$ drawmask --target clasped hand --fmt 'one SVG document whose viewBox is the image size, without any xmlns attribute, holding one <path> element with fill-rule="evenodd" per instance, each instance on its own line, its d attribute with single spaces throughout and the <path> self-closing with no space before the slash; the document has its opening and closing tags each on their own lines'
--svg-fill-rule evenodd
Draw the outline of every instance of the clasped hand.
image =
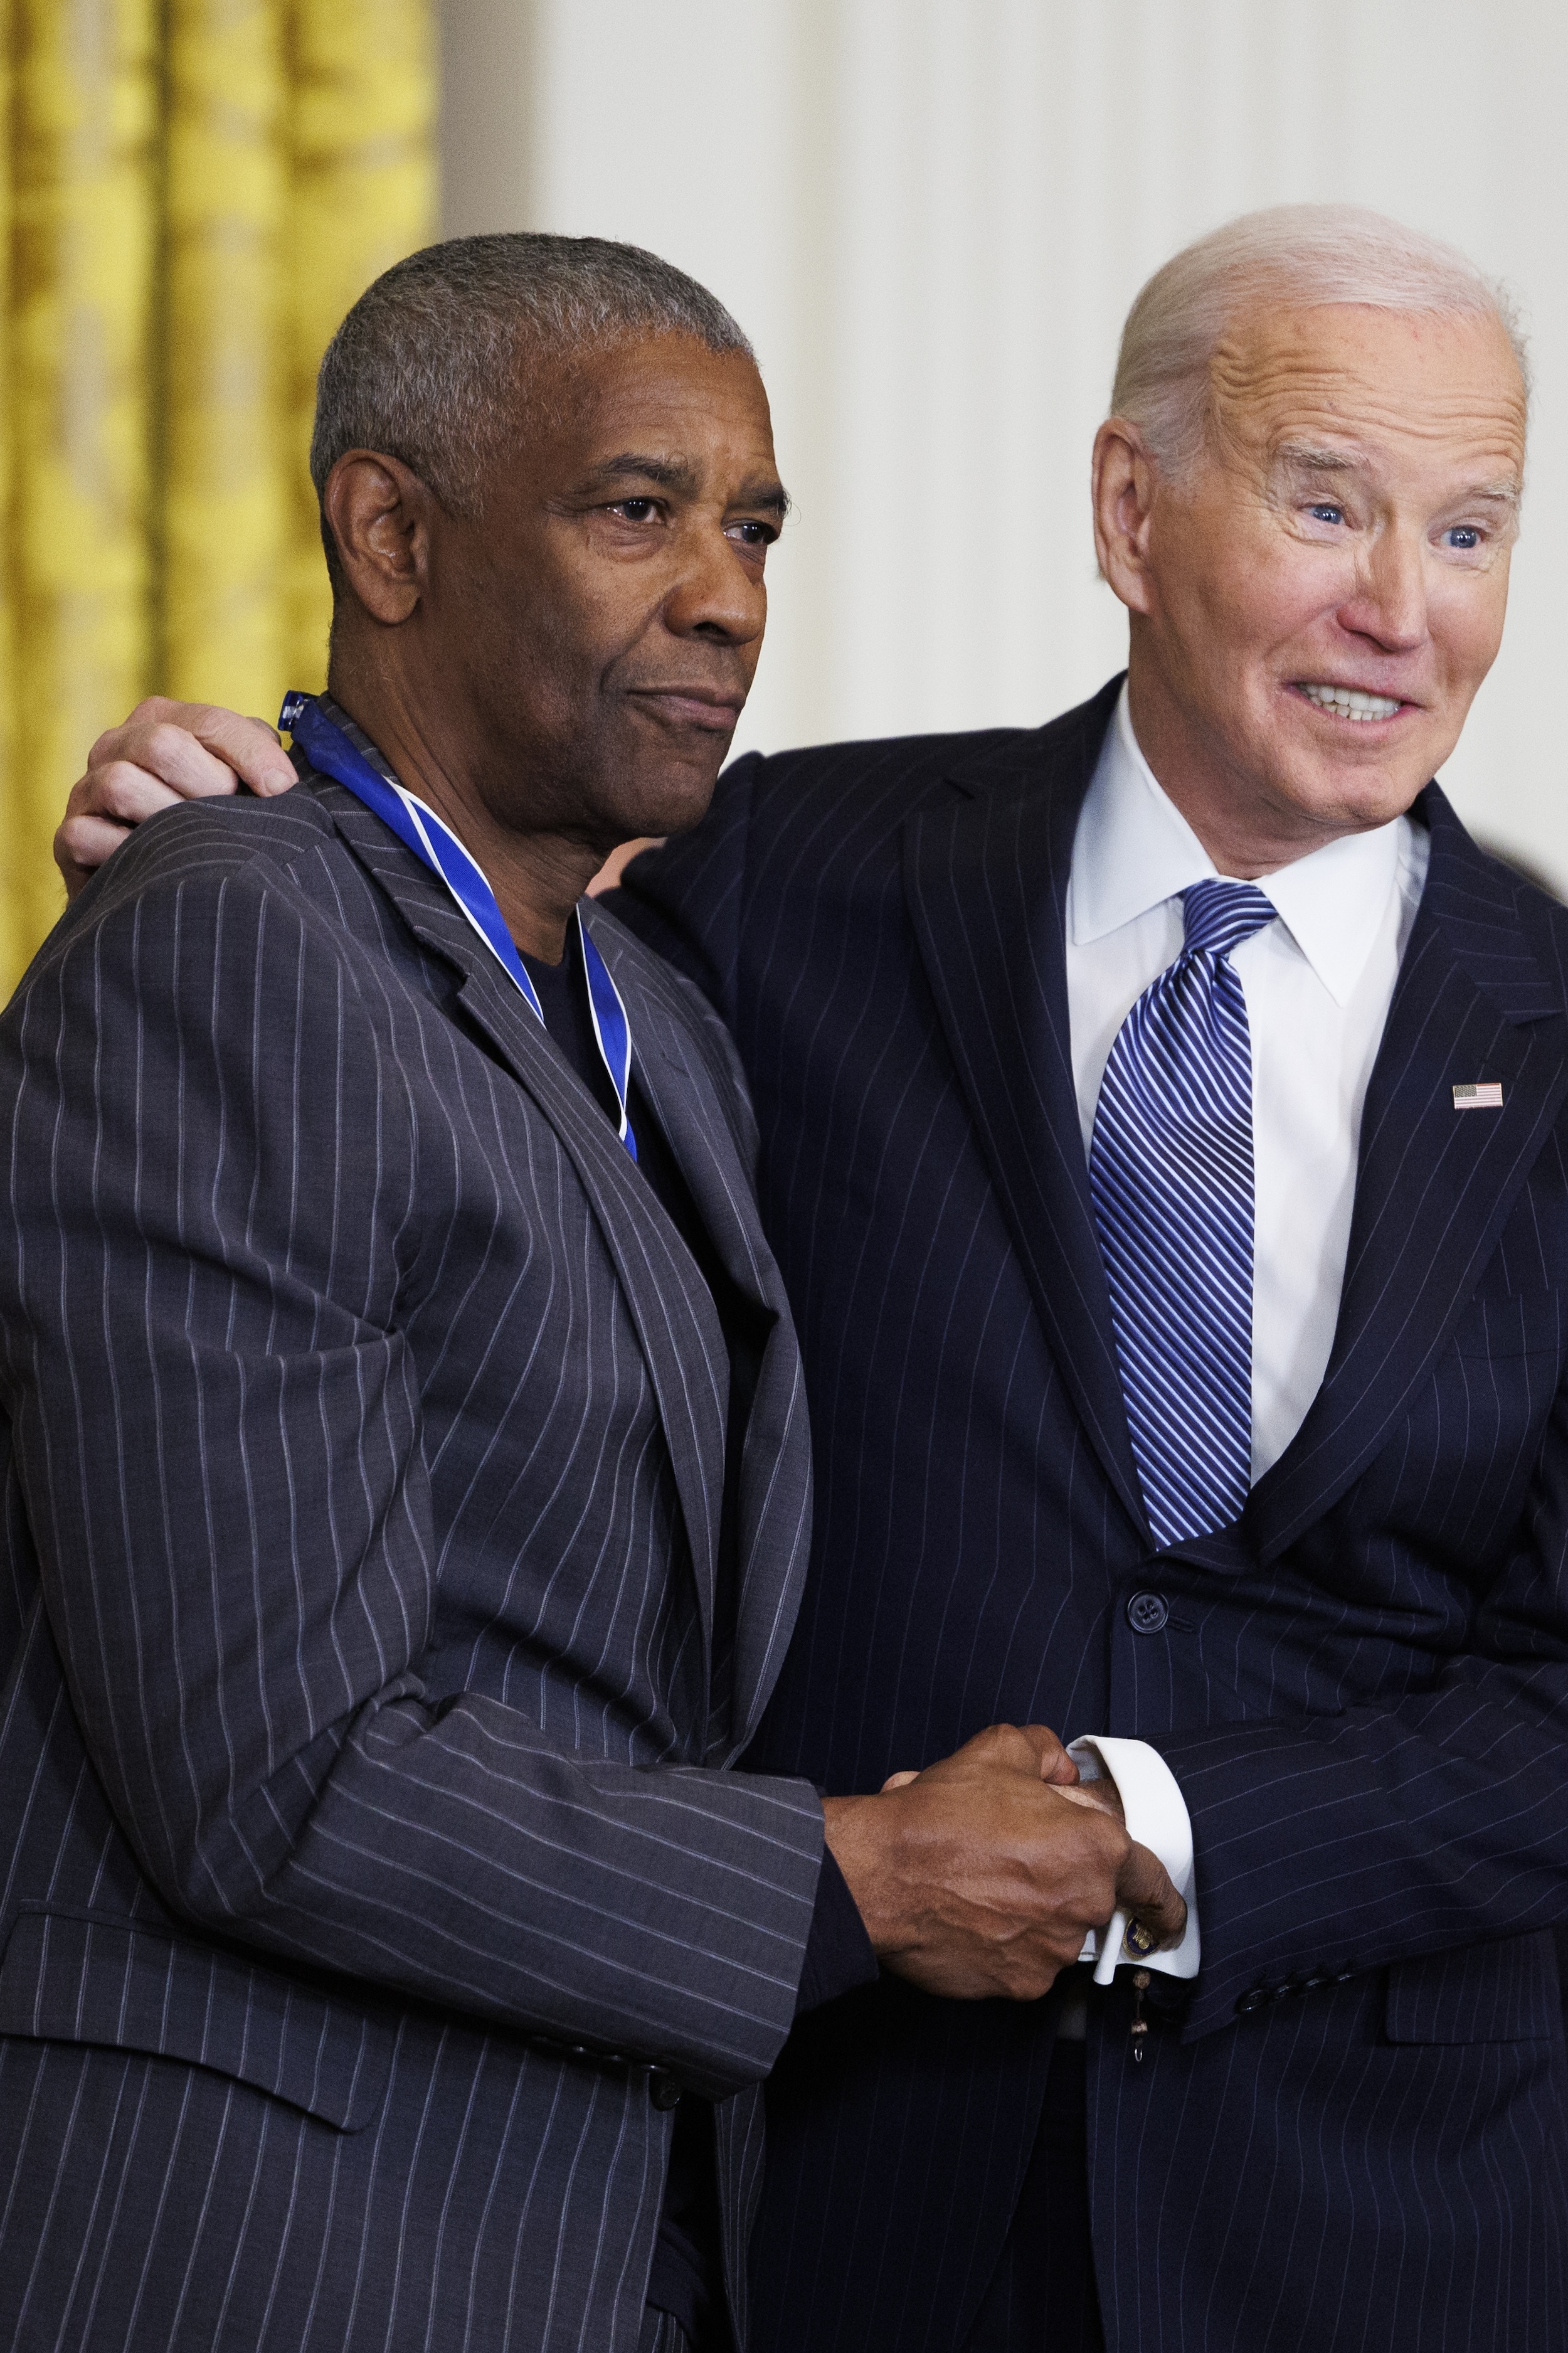
<svg viewBox="0 0 1568 2353">
<path fill-rule="evenodd" d="M 825 1799 L 828 1844 L 862 1915 L 872 1946 L 886 1967 L 930 1992 L 954 1998 L 1036 2000 L 1078 1958 L 1089 1930 L 1105 1927 L 1119 1906 L 1145 1925 L 1162 1946 L 1177 1943 L 1184 1931 L 1186 1907 L 1156 1855 L 1128 1837 L 1113 1782 L 1079 1787 L 1077 1768 L 1054 1733 L 1042 1726 L 996 1725 L 974 1736 L 955 1753 L 918 1774 L 896 1773 L 877 1796 Z"/>
</svg>

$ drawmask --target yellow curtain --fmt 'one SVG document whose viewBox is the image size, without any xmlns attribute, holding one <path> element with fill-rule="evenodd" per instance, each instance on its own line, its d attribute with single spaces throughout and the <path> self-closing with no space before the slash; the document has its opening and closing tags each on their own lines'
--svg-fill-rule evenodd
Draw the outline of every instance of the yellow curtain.
<svg viewBox="0 0 1568 2353">
<path fill-rule="evenodd" d="M 0 0 L 6 149 L 0 174 L 0 354 L 9 392 L 1 456 L 6 548 L 0 615 L 0 994 L 7 993 L 63 902 L 48 848 L 66 795 L 94 737 L 149 691 L 222 702 L 273 718 L 284 687 L 321 682 L 328 606 L 306 459 L 315 370 L 335 322 L 373 276 L 434 234 L 433 0 Z"/>
</svg>

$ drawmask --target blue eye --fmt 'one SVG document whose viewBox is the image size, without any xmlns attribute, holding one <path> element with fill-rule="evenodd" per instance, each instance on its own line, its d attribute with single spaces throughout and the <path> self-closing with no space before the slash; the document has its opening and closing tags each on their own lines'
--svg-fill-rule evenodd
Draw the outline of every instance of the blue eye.
<svg viewBox="0 0 1568 2353">
<path fill-rule="evenodd" d="M 1447 543 L 1459 552 L 1470 552 L 1479 547 L 1481 538 L 1479 528 L 1473 526 L 1453 526 L 1444 535 Z"/>
<path fill-rule="evenodd" d="M 1343 509 L 1332 502 L 1321 501 L 1313 504 L 1309 511 L 1314 519 L 1330 523 L 1339 523 L 1344 520 Z"/>
</svg>

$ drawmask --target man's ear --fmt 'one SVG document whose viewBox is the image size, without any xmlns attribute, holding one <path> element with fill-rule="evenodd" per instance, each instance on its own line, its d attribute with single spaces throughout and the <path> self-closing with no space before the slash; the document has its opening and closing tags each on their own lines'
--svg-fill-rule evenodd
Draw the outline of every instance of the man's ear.
<svg viewBox="0 0 1568 2353">
<path fill-rule="evenodd" d="M 1146 614 L 1152 607 L 1148 564 L 1149 528 L 1156 486 L 1156 470 L 1138 427 L 1126 418 L 1112 417 L 1099 428 L 1092 454 L 1092 492 L 1095 536 L 1100 572 L 1118 597 L 1132 614 Z"/>
<path fill-rule="evenodd" d="M 392 628 L 410 618 L 426 585 L 433 496 L 425 483 L 398 459 L 384 453 L 352 448 L 335 462 L 322 493 L 322 511 L 333 538 L 343 582 L 359 604 L 377 622 Z"/>
</svg>

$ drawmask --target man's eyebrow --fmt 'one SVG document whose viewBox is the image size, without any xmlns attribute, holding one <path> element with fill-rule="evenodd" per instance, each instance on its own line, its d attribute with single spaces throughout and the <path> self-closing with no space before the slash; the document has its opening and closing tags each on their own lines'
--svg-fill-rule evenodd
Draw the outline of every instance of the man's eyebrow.
<svg viewBox="0 0 1568 2353">
<path fill-rule="evenodd" d="M 587 474 L 583 486 L 585 491 L 608 490 L 633 482 L 646 482 L 683 494 L 691 495 L 700 485 L 697 469 L 685 460 L 627 450 L 602 462 Z M 775 477 L 768 476 L 744 485 L 732 504 L 776 513 L 782 520 L 791 507 L 787 491 Z"/>
<path fill-rule="evenodd" d="M 1352 452 L 1293 443 L 1283 443 L 1275 451 L 1276 465 L 1314 473 L 1367 472 L 1368 469 L 1364 460 Z"/>
<path fill-rule="evenodd" d="M 1504 480 L 1472 486 L 1465 492 L 1462 503 L 1480 502 L 1498 505 L 1515 512 L 1521 505 L 1521 490 L 1517 481 Z"/>
<path fill-rule="evenodd" d="M 595 489 L 634 480 L 647 481 L 679 491 L 691 491 L 697 485 L 697 470 L 685 460 L 628 450 L 608 459 L 593 468 L 584 479 L 584 488 Z"/>
<path fill-rule="evenodd" d="M 1365 474 L 1370 470 L 1364 459 L 1352 451 L 1285 442 L 1275 451 L 1276 465 L 1305 473 L 1321 475 Z M 1517 512 L 1521 503 L 1521 490 L 1517 480 L 1505 478 L 1467 486 L 1454 504 L 1482 502 Z"/>
<path fill-rule="evenodd" d="M 766 477 L 743 487 L 740 497 L 734 503 L 739 506 L 762 510 L 776 514 L 782 522 L 791 510 L 792 501 L 784 486 L 774 477 Z"/>
</svg>

